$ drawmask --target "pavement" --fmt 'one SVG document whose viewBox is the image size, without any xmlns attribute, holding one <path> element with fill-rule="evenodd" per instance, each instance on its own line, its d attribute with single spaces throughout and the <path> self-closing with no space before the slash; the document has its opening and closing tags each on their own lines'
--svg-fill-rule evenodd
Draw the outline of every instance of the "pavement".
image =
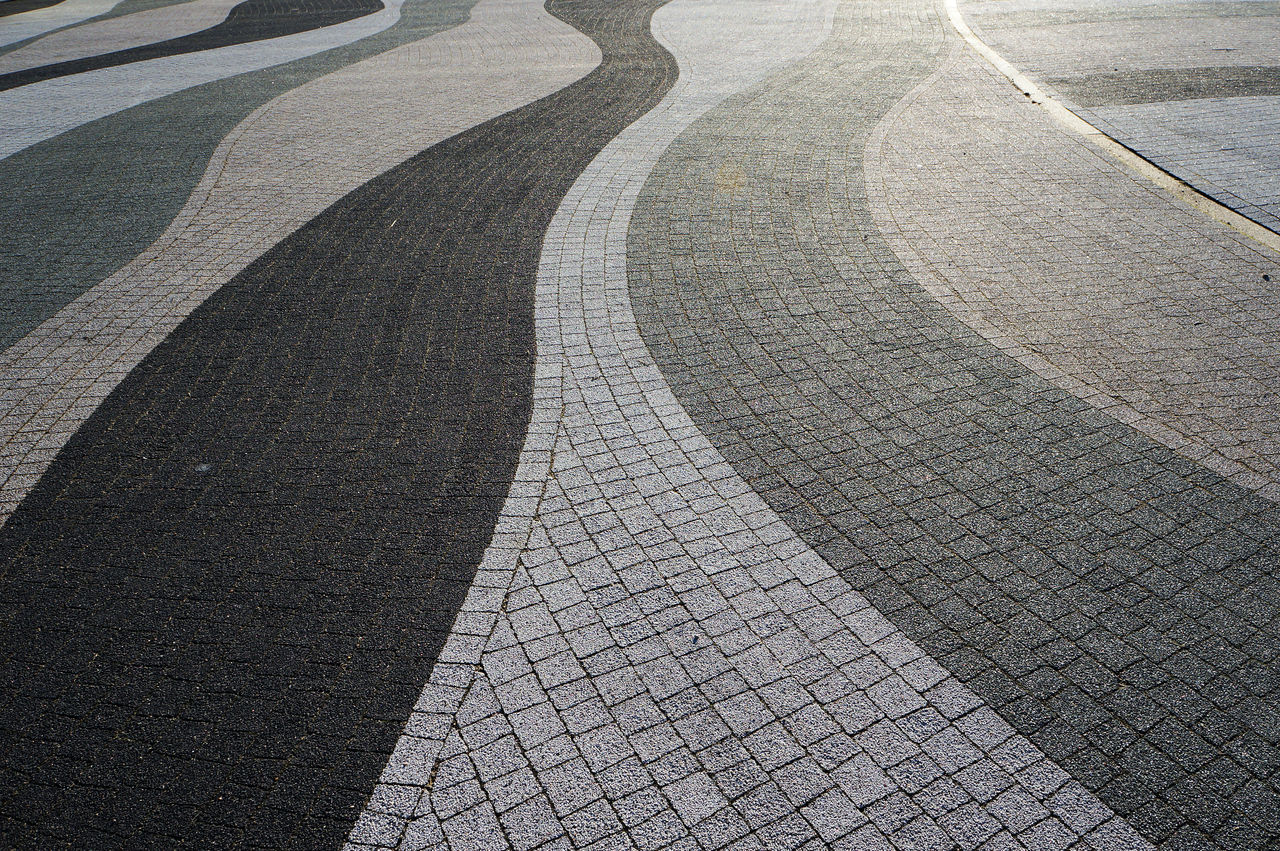
<svg viewBox="0 0 1280 851">
<path fill-rule="evenodd" d="M 548 0 L 310 0 L 306 2 L 0 1 L 0 203 L 10 212 L 0 253 L 0 846 L 7 848 L 661 849 L 1280 850 L 1280 176 L 1280 4 L 1266 0 Z M 1040 88 L 1031 97 L 988 61 L 995 53 Z"/>
</svg>

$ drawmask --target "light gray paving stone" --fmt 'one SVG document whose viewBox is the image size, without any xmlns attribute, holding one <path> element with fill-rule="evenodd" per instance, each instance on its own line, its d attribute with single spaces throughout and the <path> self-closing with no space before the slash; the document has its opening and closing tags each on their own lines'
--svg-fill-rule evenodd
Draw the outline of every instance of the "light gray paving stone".
<svg viewBox="0 0 1280 851">
<path fill-rule="evenodd" d="M 240 0 L 191 0 L 184 2 L 85 23 L 75 27 L 52 33 L 0 56 L 0 74 L 127 49 L 183 36 L 211 27 L 225 19 L 230 10 Z M 7 28 L 0 24 L 0 32 Z"/>
<path fill-rule="evenodd" d="M 4 134 L 0 134 L 0 159 L 98 118 L 198 85 L 292 61 L 373 35 L 397 22 L 403 0 L 386 0 L 382 10 L 342 23 L 277 38 L 175 56 L 165 57 L 32 83 L 0 93 L 0 108 L 7 116 Z"/>
<path fill-rule="evenodd" d="M 52 6 L 6 16 L 0 28 L 0 46 L 6 45 L 33 38 L 56 29 L 73 25 L 109 11 L 122 0 L 66 0 Z"/>
<path fill-rule="evenodd" d="M 841 847 L 895 838 L 901 847 L 945 839 L 945 832 L 880 768 L 922 753 L 906 731 L 917 708 L 932 701 L 944 726 L 981 705 L 953 679 L 931 684 L 923 695 L 873 651 L 879 641 L 893 666 L 917 664 L 925 658 L 793 534 L 705 443 L 674 400 L 639 337 L 626 292 L 625 239 L 627 218 L 648 169 L 672 138 L 726 95 L 765 76 L 769 68 L 740 66 L 753 47 L 745 34 L 699 24 L 715 9 L 677 0 L 655 16 L 655 32 L 680 60 L 682 77 L 661 105 L 608 146 L 571 190 L 546 237 L 537 293 L 538 398 L 517 482 L 548 481 L 525 542 L 503 541 L 486 551 L 485 568 L 509 571 L 521 611 L 540 606 L 544 586 L 559 594 L 566 575 L 579 584 L 601 627 L 568 638 L 588 674 L 573 701 L 558 707 L 568 729 L 554 760 L 530 759 L 536 777 L 546 785 L 548 771 L 581 755 L 637 848 L 690 840 L 691 823 L 723 813 L 720 796 L 753 832 L 744 840 L 768 847 L 824 842 L 822 831 L 805 817 L 806 807 L 818 818 L 822 801 L 848 800 L 875 823 L 840 838 Z M 593 517 L 613 511 L 640 549 L 622 562 L 595 561 L 591 535 L 556 534 L 575 525 L 576 505 L 592 505 Z M 630 705 L 640 695 L 619 682 L 636 682 L 668 720 L 674 747 L 662 753 L 605 707 Z M 795 30 L 745 32 L 792 50 L 774 62 L 794 61 L 810 50 L 830 23 L 824 6 L 796 3 Z M 980 751 L 964 783 L 951 786 L 958 807 L 979 807 L 1017 782 Z M 682 598 L 696 588 L 700 607 L 718 596 L 721 634 L 741 634 L 745 647 L 731 657 L 695 621 Z M 854 726 L 834 767 L 818 747 L 851 723 L 839 709 L 851 695 L 861 697 L 871 714 Z M 873 664 L 863 666 L 860 684 L 840 673 L 851 665 L 828 659 L 805 627 Z M 745 722 L 741 699 L 719 697 L 711 686 L 729 672 L 755 687 Z M 736 724 L 759 727 L 740 739 L 742 761 L 725 767 L 732 754 L 722 736 Z M 601 449 L 598 437 L 604 425 L 632 437 L 621 450 Z M 428 771 L 418 782 L 383 778 L 421 790 L 424 819 L 434 806 Z M 649 654 L 642 623 L 650 624 L 671 651 L 655 657 Z M 533 569 L 527 585 L 515 562 L 557 566 L 542 583 Z M 879 698 L 900 714 L 892 720 L 863 691 L 887 682 Z M 486 651 L 468 647 L 480 683 Z M 544 640 L 512 631 L 499 644 Z M 720 552 L 711 571 L 696 552 Z M 624 650 L 643 645 L 647 650 L 635 662 Z M 1026 790 L 1038 802 L 1057 791 L 1061 783 L 1044 793 Z M 974 746 L 958 727 L 949 727 L 968 749 Z M 648 790 L 656 790 L 674 806 L 666 809 Z M 841 14 L 866 14 L 850 5 Z M 769 594 L 785 597 L 785 611 Z M 455 693 L 433 690 L 444 701 Z M 634 669 L 634 680 L 616 675 Z"/>
<path fill-rule="evenodd" d="M 1047 380 L 1197 462 L 1272 499 L 1280 498 L 1280 430 L 1273 412 L 1280 407 L 1280 290 L 1275 286 L 1280 260 L 1274 253 L 1177 202 L 1059 129 L 975 56 L 960 52 L 887 114 L 868 142 L 865 169 L 873 216 L 895 251 L 924 287 L 957 318 Z M 1177 104 L 1152 108 L 1177 111 Z"/>
<path fill-rule="evenodd" d="M 0 355 L 0 452 L 9 458 L 0 487 L 0 516 L 7 517 L 68 438 L 137 363 L 211 293 L 263 253 L 349 191 L 438 141 L 552 92 L 589 72 L 600 60 L 595 43 L 545 11 L 537 0 L 482 0 L 464 25 L 358 62 L 277 97 L 248 116 L 217 149 L 199 186 L 164 234 L 140 256 L 51 317 Z M 495 540 L 524 535 L 541 487 L 531 483 L 512 489 L 511 508 L 495 531 Z M 467 616 L 492 613 L 506 591 L 508 576 L 496 581 L 482 570 L 473 583 L 486 602 Z M 404 87 L 413 87 L 414 98 L 403 97 Z"/>
</svg>

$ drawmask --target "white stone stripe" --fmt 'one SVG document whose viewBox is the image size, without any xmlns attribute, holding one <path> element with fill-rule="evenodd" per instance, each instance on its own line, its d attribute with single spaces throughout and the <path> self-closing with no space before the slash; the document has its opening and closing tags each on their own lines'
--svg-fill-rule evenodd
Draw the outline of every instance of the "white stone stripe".
<svg viewBox="0 0 1280 851">
<path fill-rule="evenodd" d="M 68 26 L 109 11 L 122 0 L 66 0 L 58 4 L 0 18 L 0 46 L 11 44 L 38 36 L 49 31 Z"/>
<path fill-rule="evenodd" d="M 1029 848 L 1082 836 L 1099 848 L 1146 848 L 1146 842 L 886 621 L 762 501 L 705 439 L 674 398 L 638 333 L 628 293 L 626 235 L 635 199 L 659 156 L 691 123 L 715 105 L 810 52 L 830 28 L 831 3 L 725 4 L 675 1 L 655 15 L 654 31 L 680 62 L 681 79 L 660 105 L 607 146 L 570 190 L 546 235 L 536 295 L 538 364 L 533 419 L 515 483 L 471 592 L 349 847 L 449 848 L 528 847 L 560 837 L 562 846 L 583 847 L 603 836 L 634 847 L 657 831 L 731 845 L 745 824 L 766 847 L 797 825 L 763 815 L 773 800 L 826 844 L 946 841 L 973 848 L 991 836 L 1019 834 Z M 914 771 L 948 774 L 954 809 L 895 828 L 883 809 L 907 798 Z"/>
<path fill-rule="evenodd" d="M 50 34 L 0 57 L 0 75 L 51 64 L 85 58 L 146 45 L 198 32 L 220 23 L 240 0 L 191 0 L 185 2 L 92 22 Z"/>
<path fill-rule="evenodd" d="M 0 520 L 7 518 L 70 436 L 135 365 L 199 304 L 256 258 L 348 192 L 441 140 L 565 87 L 600 64 L 600 52 L 593 41 L 545 11 L 540 0 L 480 0 L 466 24 L 353 64 L 277 97 L 248 116 L 217 148 L 200 184 L 162 237 L 125 267 L 66 306 L 0 355 Z"/>
<path fill-rule="evenodd" d="M 6 117 L 0 131 L 0 159 L 88 122 L 194 86 L 285 63 L 356 41 L 383 31 L 398 21 L 403 0 L 384 0 L 383 10 L 338 24 L 286 36 L 96 70 L 43 81 L 0 92 L 0 114 Z"/>
</svg>

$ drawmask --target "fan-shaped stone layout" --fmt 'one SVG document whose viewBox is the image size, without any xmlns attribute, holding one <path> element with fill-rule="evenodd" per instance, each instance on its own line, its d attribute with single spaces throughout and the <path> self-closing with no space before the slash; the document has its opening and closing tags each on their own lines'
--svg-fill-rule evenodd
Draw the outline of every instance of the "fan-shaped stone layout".
<svg viewBox="0 0 1280 851">
<path fill-rule="evenodd" d="M 305 3 L 6 0 L 0 14 L 0 205 L 8 215 L 0 267 L 0 846 L 18 848 L 668 849 L 1239 850 L 1280 848 L 1280 442 L 1280 263 L 1274 250 L 1156 187 L 1023 96 L 955 30 L 961 19 L 1070 106 L 1176 174 L 1129 108 L 1232 101 L 1213 113 L 1215 139 L 1270 126 L 1269 4 L 946 0 L 324 0 Z M 1227 195 L 1203 175 L 1249 169 L 1221 151 L 1189 180 L 1264 225 L 1265 190 Z M 1206 38 L 1177 57 L 1168 48 L 1200 21 Z"/>
</svg>

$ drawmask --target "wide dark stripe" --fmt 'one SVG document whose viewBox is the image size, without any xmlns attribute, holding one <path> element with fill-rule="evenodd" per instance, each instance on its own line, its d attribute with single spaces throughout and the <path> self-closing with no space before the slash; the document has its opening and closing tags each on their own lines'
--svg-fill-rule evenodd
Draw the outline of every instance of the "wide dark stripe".
<svg viewBox="0 0 1280 851">
<path fill-rule="evenodd" d="M 280 94 L 363 59 L 451 28 L 466 20 L 475 0 L 406 0 L 398 23 L 366 38 L 281 65 L 204 84 L 93 121 L 0 160 L 0 210 L 6 210 L 5 239 L 0 241 L 0 348 L 10 345 L 85 291 L 110 276 L 156 240 L 177 214 L 202 176 L 216 147 L 249 112 Z"/>
<path fill-rule="evenodd" d="M 429 671 L 485 546 L 511 480 L 529 415 L 533 356 L 532 297 L 542 233 L 573 179 L 620 129 L 650 108 L 676 79 L 675 61 L 649 36 L 649 18 L 661 1 L 565 0 L 548 8 L 600 44 L 604 64 L 578 84 L 434 147 L 349 195 L 224 286 L 136 369 L 72 440 L 0 534 L 4 693 L 0 707 L 3 844 L 107 848 L 158 845 L 334 847 L 370 790 Z"/>
<path fill-rule="evenodd" d="M 26 12 L 48 7 L 64 1 L 62 0 L 6 0 L 6 2 L 0 3 L 0 17 Z"/>
<path fill-rule="evenodd" d="M 384 7 L 381 0 L 246 0 L 233 8 L 223 22 L 199 32 L 146 45 L 22 70 L 0 76 L 0 91 L 44 80 L 142 61 L 290 35 L 339 23 L 373 13 Z"/>
<path fill-rule="evenodd" d="M 928 72 L 944 41 L 848 27 L 860 40 L 835 41 L 758 94 L 726 102 L 667 150 L 641 193 L 628 237 L 630 282 L 642 335 L 682 405 L 720 452 L 779 515 L 893 622 L 1045 752 L 1153 841 L 1166 848 L 1244 851 L 1280 847 L 1280 512 L 1276 505 L 1214 475 L 1044 381 L 959 322 L 918 285 L 880 235 L 868 207 L 861 157 L 865 140 L 879 119 Z M 738 174 L 733 191 L 720 190 L 719 168 Z"/>
</svg>

